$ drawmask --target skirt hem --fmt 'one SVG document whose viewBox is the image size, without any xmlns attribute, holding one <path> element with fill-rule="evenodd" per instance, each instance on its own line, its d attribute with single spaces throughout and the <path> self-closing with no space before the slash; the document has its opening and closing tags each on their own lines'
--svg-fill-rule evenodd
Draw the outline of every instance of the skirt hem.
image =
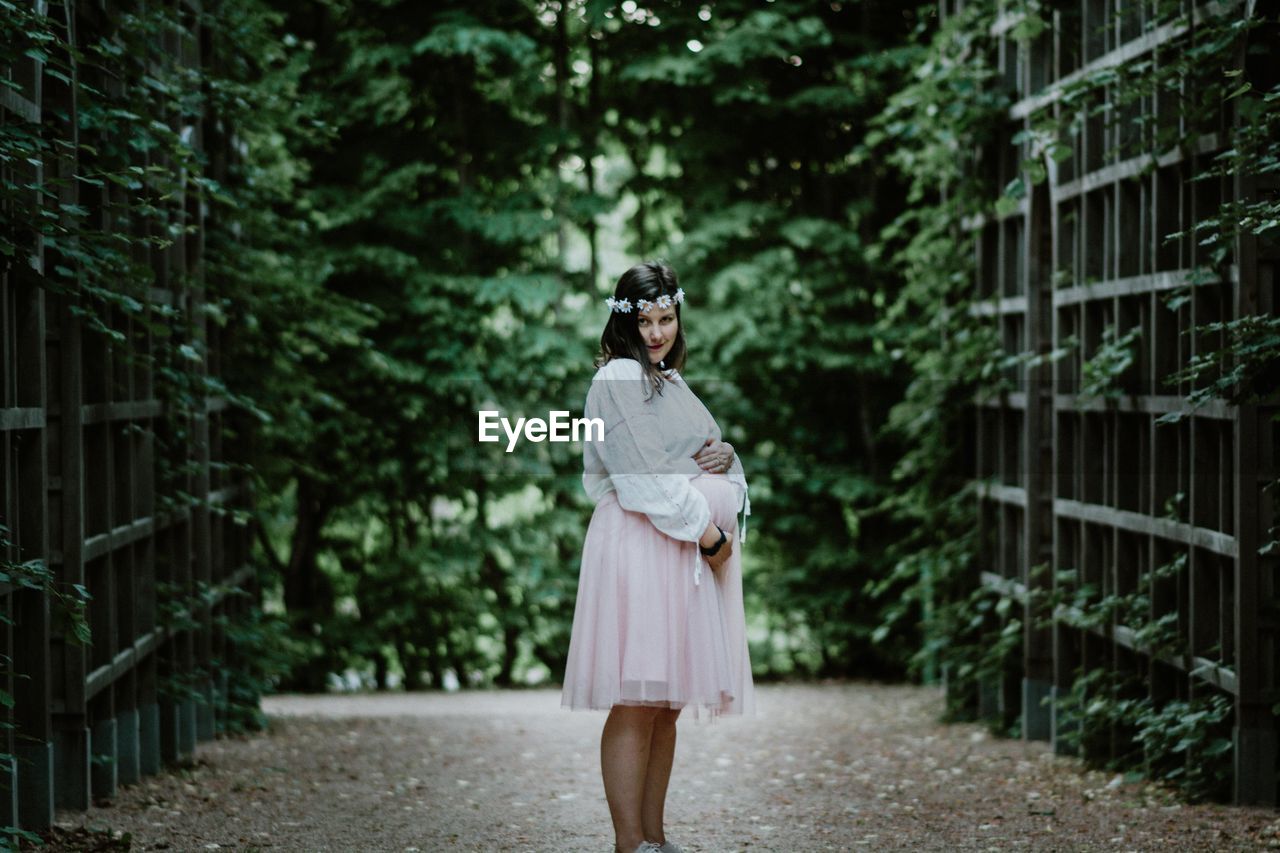
<svg viewBox="0 0 1280 853">
<path fill-rule="evenodd" d="M 637 707 L 648 707 L 672 710 L 681 710 L 690 709 L 694 720 L 713 723 L 721 716 L 746 717 L 757 717 L 754 708 L 747 714 L 740 707 L 735 709 L 727 707 L 727 703 L 720 705 L 710 705 L 703 703 L 678 703 L 660 700 L 641 701 L 627 700 L 619 700 L 607 706 L 588 703 L 577 704 L 561 703 L 561 709 L 572 712 L 611 712 L 616 706 Z"/>
</svg>

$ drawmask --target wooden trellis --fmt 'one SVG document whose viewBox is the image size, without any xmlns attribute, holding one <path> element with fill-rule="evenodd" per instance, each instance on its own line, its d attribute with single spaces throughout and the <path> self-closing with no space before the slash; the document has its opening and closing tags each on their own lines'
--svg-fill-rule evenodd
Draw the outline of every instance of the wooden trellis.
<svg viewBox="0 0 1280 853">
<path fill-rule="evenodd" d="M 0 769 L 0 824 L 38 830 L 51 824 L 54 807 L 79 808 L 193 753 L 196 741 L 212 738 L 222 723 L 213 710 L 227 686 L 199 673 L 225 671 L 235 654 L 216 622 L 241 615 L 253 604 L 242 596 L 212 596 L 177 625 L 166 605 L 206 584 L 253 587 L 246 535 L 217 509 L 244 499 L 225 471 L 226 400 L 205 398 L 189 416 L 173 417 L 158 389 L 157 367 L 144 358 L 157 344 L 152 333 L 136 320 L 115 312 L 102 319 L 132 342 L 122 347 L 82 323 L 72 296 L 58 295 L 41 286 L 46 267 L 60 260 L 44 245 L 36 245 L 29 264 L 19 258 L 0 278 L 0 421 L 2 502 L 0 516 L 11 532 L 10 561 L 43 560 L 61 585 L 82 584 L 93 594 L 86 614 L 92 629 L 91 647 L 67 642 L 44 595 L 0 585 L 0 607 L 15 623 L 0 630 L 0 651 L 13 659 L 4 686 L 17 697 L 0 752 L 13 754 L 17 763 Z M 221 345 L 219 329 L 206 326 L 202 306 L 204 214 L 193 192 L 172 198 L 169 215 L 197 225 L 166 248 L 139 248 L 156 275 L 148 302 L 174 307 L 185 334 L 208 343 L 201 369 L 217 375 Z M 73 140 L 79 90 L 44 73 L 40 62 L 27 58 L 5 72 L 21 92 L 0 88 L 0 121 L 51 121 L 60 112 L 70 118 L 58 133 Z M 38 0 L 30 8 L 56 19 L 83 43 L 109 18 L 98 4 L 51 4 Z M 168 37 L 165 50 L 175 63 L 198 69 L 203 61 L 198 2 L 174 4 L 189 27 Z M 61 201 L 87 207 L 107 229 L 106 194 L 125 190 L 60 181 Z M 80 164 L 66 157 L 35 164 L 15 163 L 9 176 L 37 184 L 78 173 Z M 175 103 L 170 126 L 202 143 L 209 118 L 182 113 Z M 138 154 L 138 166 L 167 165 L 155 155 Z M 196 500 L 182 505 L 164 500 L 183 491 Z M 173 688 L 185 682 L 207 702 Z"/>
<path fill-rule="evenodd" d="M 1254 176 L 1193 181 L 1223 147 L 1233 116 L 1226 106 L 1207 127 L 1181 127 L 1199 141 L 1188 151 L 1133 151 L 1141 113 L 1171 127 L 1181 121 L 1175 95 L 1162 94 L 1085 120 L 1070 158 L 1049 167 L 1048 181 L 1033 187 L 1016 211 L 974 222 L 979 314 L 994 323 L 1006 351 L 1048 353 L 1075 338 L 1080 345 L 1055 363 L 1013 369 L 1016 390 L 977 407 L 976 454 L 983 547 L 982 581 L 1032 606 L 1027 592 L 1090 583 L 1105 595 L 1130 593 L 1146 582 L 1153 619 L 1176 613 L 1177 650 L 1153 649 L 1120 620 L 1086 630 L 1058 611 L 1049 630 L 1025 609 L 1020 673 L 984 687 L 980 701 L 984 713 L 1020 721 L 1024 737 L 1061 742 L 1072 720 L 1060 718 L 1052 701 L 1070 689 L 1079 671 L 1100 668 L 1140 675 L 1154 703 L 1219 692 L 1234 704 L 1234 797 L 1241 802 L 1276 802 L 1277 746 L 1272 706 L 1280 697 L 1277 668 L 1276 559 L 1257 554 L 1274 511 L 1264 485 L 1276 477 L 1279 437 L 1272 410 L 1212 403 L 1174 424 L 1156 424 L 1162 414 L 1187 410 L 1188 382 L 1173 387 L 1164 381 L 1201 348 L 1223 343 L 1188 334 L 1196 325 L 1276 310 L 1278 257 L 1260 257 L 1255 239 L 1238 239 L 1227 277 L 1205 281 L 1191 272 L 1207 260 L 1194 239 L 1162 239 L 1216 213 L 1220 203 L 1259 191 Z M 1003 14 L 993 27 L 1003 81 L 1017 93 L 999 144 L 981 154 L 979 162 L 995 193 L 1019 175 L 1027 147 L 1013 142 L 1037 109 L 1065 110 L 1056 92 L 1091 71 L 1138 61 L 1156 62 L 1195 43 L 1203 8 L 1188 6 L 1190 25 L 1157 24 L 1150 1 L 1079 0 L 1053 4 L 1052 27 L 1027 43 L 1012 38 L 1018 17 Z M 1123 395 L 1109 400 L 1082 394 L 1084 364 L 1109 334 L 1120 335 L 1137 327 L 1136 359 L 1120 378 Z M 1131 733 L 1113 732 L 1107 742 L 1084 748 L 1114 755 L 1134 749 Z M 1171 291 L 1190 285 L 1190 296 L 1175 310 L 1165 306 Z M 1156 578 L 1150 572 L 1181 560 L 1186 563 Z"/>
</svg>

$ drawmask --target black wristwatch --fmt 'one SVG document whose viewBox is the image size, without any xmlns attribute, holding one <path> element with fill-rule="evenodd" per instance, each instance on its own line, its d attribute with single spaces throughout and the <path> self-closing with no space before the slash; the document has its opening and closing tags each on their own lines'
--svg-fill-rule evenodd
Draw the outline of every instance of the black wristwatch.
<svg viewBox="0 0 1280 853">
<path fill-rule="evenodd" d="M 717 529 L 720 533 L 720 538 L 715 545 L 709 548 L 699 545 L 700 550 L 703 555 L 708 557 L 715 556 L 728 539 L 724 531 L 717 524 Z"/>
</svg>

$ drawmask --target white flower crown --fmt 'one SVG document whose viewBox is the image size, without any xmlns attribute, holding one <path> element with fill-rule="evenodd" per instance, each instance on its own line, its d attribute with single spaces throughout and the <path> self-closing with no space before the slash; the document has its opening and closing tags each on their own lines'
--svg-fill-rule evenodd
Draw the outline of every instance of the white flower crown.
<svg viewBox="0 0 1280 853">
<path fill-rule="evenodd" d="M 683 303 L 685 299 L 683 288 L 677 288 L 675 295 L 662 294 L 655 300 L 637 299 L 636 307 L 641 313 L 646 312 L 655 307 L 662 308 L 668 308 L 678 303 Z M 632 311 L 633 307 L 630 301 L 626 299 L 616 299 L 612 297 L 608 297 L 604 300 L 611 311 L 621 313 L 628 313 Z"/>
</svg>

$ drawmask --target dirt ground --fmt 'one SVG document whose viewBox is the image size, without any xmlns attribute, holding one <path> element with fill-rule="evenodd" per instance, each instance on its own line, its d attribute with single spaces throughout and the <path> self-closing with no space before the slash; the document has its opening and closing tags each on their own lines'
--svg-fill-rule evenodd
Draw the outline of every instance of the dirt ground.
<svg viewBox="0 0 1280 853">
<path fill-rule="evenodd" d="M 992 738 L 980 726 L 937 724 L 942 694 L 931 688 L 861 684 L 759 686 L 757 718 L 725 717 L 711 724 L 682 718 L 667 808 L 667 836 L 690 851 L 957 850 L 1082 850 L 1131 851 L 1254 850 L 1280 847 L 1280 813 L 1273 809 L 1181 804 L 1159 789 L 1083 770 L 1076 760 L 1053 756 L 1044 744 Z M 282 851 L 612 851 L 611 826 L 599 775 L 599 735 L 606 713 L 561 710 L 558 689 L 502 692 L 269 697 L 263 701 L 272 725 L 258 736 L 201 743 L 194 764 L 121 789 L 113 800 L 85 812 L 58 812 L 59 833 L 67 837 L 101 829 L 131 834 L 131 844 L 99 849 Z"/>
</svg>

